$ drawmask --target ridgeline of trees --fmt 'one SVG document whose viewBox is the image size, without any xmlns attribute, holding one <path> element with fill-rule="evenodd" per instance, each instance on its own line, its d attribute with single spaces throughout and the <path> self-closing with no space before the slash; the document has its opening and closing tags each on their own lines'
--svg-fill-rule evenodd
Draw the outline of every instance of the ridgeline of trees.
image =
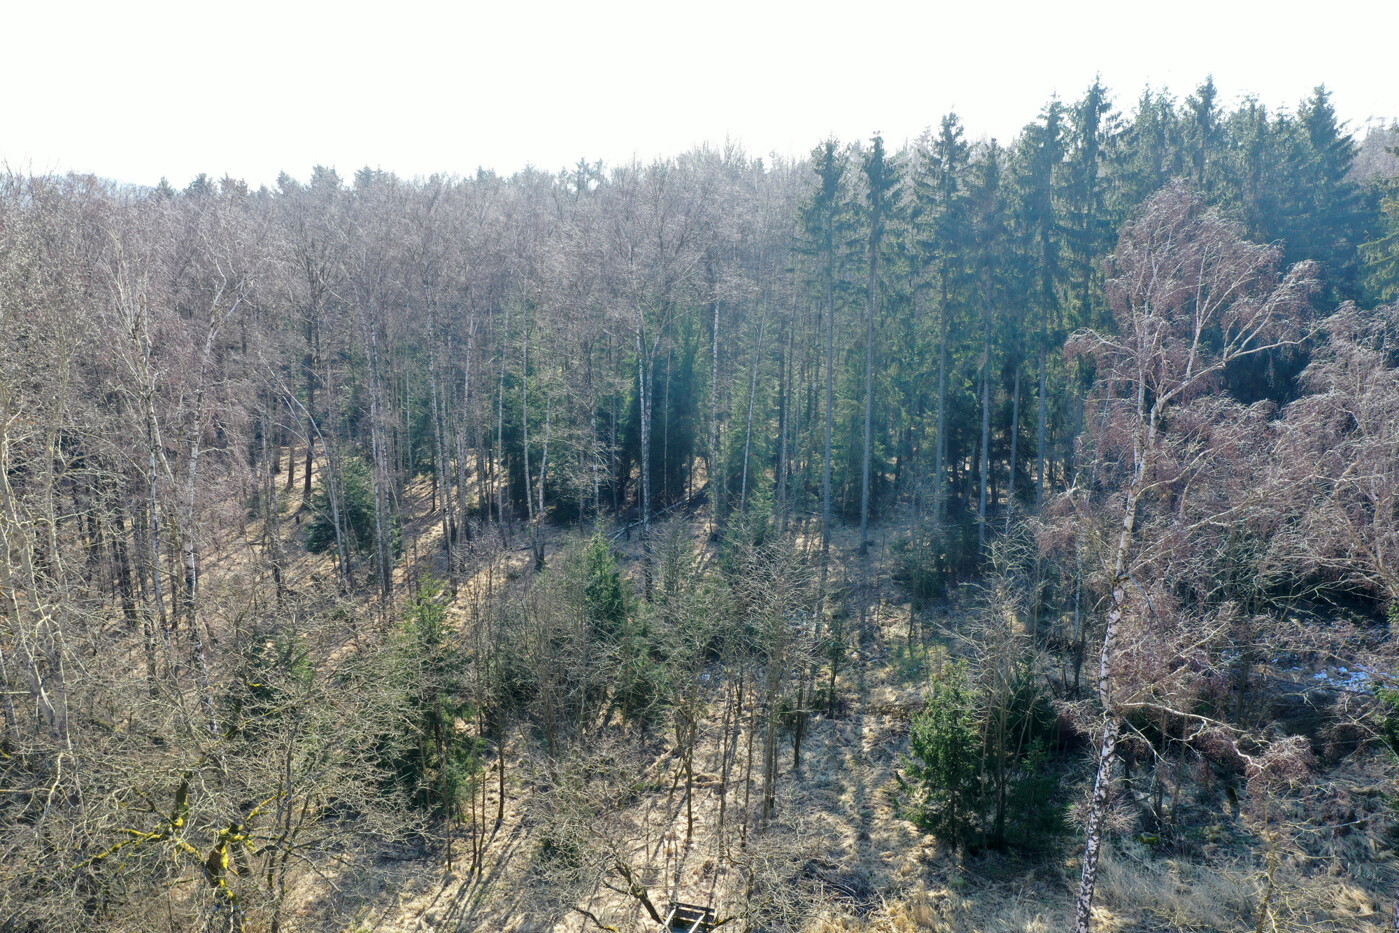
<svg viewBox="0 0 1399 933">
<path fill-rule="evenodd" d="M 954 114 L 904 149 L 828 140 L 795 165 L 707 147 L 652 164 L 408 181 L 368 168 L 345 180 L 326 168 L 255 191 L 233 179 L 136 190 L 78 176 L 0 178 L 0 751 L 0 929 L 283 929 L 296 923 L 289 892 L 400 849 L 480 872 L 515 786 L 542 786 L 536 856 L 553 908 L 602 922 L 582 900 L 601 883 L 661 919 L 625 838 L 626 805 L 649 781 L 685 795 L 685 843 L 697 833 L 696 750 L 718 747 L 723 791 L 711 831 L 745 881 L 741 915 L 754 927 L 797 917 L 780 845 L 760 858 L 746 843 L 781 822 L 782 753 L 799 770 L 808 729 L 850 704 L 877 645 L 881 552 L 923 619 L 971 580 L 981 584 L 964 660 L 932 659 L 929 626 L 909 621 L 906 652 L 937 673 L 903 787 L 908 817 L 962 852 L 1042 846 L 1062 831 L 1064 729 L 1097 749 L 1076 924 L 1087 930 L 1117 762 L 1140 769 L 1131 795 L 1152 835 L 1178 824 L 1186 762 L 1233 770 L 1260 796 L 1296 787 L 1311 754 L 1260 719 L 1261 670 L 1279 656 L 1388 658 L 1389 640 L 1372 627 L 1297 623 L 1298 607 L 1343 607 L 1363 621 L 1399 603 L 1399 372 L 1392 353 L 1399 311 L 1374 307 L 1399 295 L 1399 186 L 1392 164 L 1345 133 L 1323 88 L 1290 112 L 1249 101 L 1225 111 L 1209 80 L 1183 99 L 1148 91 L 1124 113 L 1096 83 L 1077 102 L 1052 101 L 1013 141 L 969 140 Z M 636 585 L 619 568 L 608 536 L 640 542 Z M 526 541 L 531 569 L 518 579 L 501 555 Z M 653 770 L 658 746 L 679 762 L 664 779 Z M 1277 844 L 1266 809 L 1254 828 Z M 567 525 L 586 532 L 552 551 Z"/>
</svg>

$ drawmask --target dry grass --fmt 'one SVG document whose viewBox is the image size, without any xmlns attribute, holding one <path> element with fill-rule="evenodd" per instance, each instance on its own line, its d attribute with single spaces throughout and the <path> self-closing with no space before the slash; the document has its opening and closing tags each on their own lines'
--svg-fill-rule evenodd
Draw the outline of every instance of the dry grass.
<svg viewBox="0 0 1399 933">
<path fill-rule="evenodd" d="M 1037 863 L 988 857 L 963 865 L 897 815 L 894 805 L 895 780 L 905 750 L 909 715 L 921 705 L 920 658 L 906 646 L 911 606 L 890 580 L 889 547 L 898 525 L 879 525 L 868 569 L 839 559 L 856 552 L 857 532 L 840 526 L 833 544 L 832 586 L 865 592 L 871 600 L 871 637 L 854 647 L 840 687 L 852 703 L 840 718 L 813 721 L 799 774 L 790 771 L 790 750 L 783 753 L 784 800 L 798 853 L 815 865 L 826 896 L 797 926 L 809 933 L 1040 933 L 1068 928 L 1077 873 L 1075 841 Z M 512 775 L 506 819 L 491 839 L 482 876 L 447 875 L 439 862 L 387 863 L 360 878 L 336 877 L 337 895 L 308 877 L 298 929 L 398 933 L 432 930 L 573 933 L 596 928 L 578 913 L 557 922 L 534 911 L 530 898 L 534 805 L 542 788 L 522 765 Z M 1350 824 L 1345 831 L 1317 833 L 1299 841 L 1277 871 L 1273 918 L 1277 931 L 1376 931 L 1386 928 L 1389 896 L 1399 872 L 1377 833 L 1389 823 L 1383 785 L 1388 762 L 1352 758 L 1327 778 L 1333 783 L 1317 822 Z M 1264 886 L 1263 855 L 1234 836 L 1205 848 L 1196 860 L 1165 857 L 1121 838 L 1103 858 L 1094 929 L 1102 931 L 1253 931 Z M 638 861 L 653 867 L 646 880 L 657 902 L 672 898 L 727 904 L 738 897 L 739 871 L 725 867 L 714 832 L 722 786 L 716 721 L 701 739 L 695 795 L 697 835 L 685 844 L 683 792 L 644 794 L 624 817 L 645 836 L 634 840 Z M 508 543 L 479 540 L 470 559 L 476 570 L 458 582 L 450 616 L 463 623 L 486 596 L 525 573 L 531 554 L 523 531 Z M 260 528 L 249 522 L 240 541 L 223 541 L 206 574 L 213 629 L 228 624 L 235 613 L 250 611 L 246 573 Z M 396 574 L 402 590 L 424 570 L 443 574 L 440 524 L 430 513 L 430 486 L 420 481 L 407 492 L 406 557 Z M 329 555 L 309 555 L 297 544 L 299 493 L 283 495 L 289 580 L 330 582 L 334 572 Z M 586 906 L 627 930 L 650 930 L 643 914 L 624 896 L 598 889 Z M 616 541 L 623 569 L 639 582 L 643 546 L 636 535 Z M 657 746 L 658 787 L 668 787 L 676 762 Z M 549 527 L 547 549 L 555 554 L 572 532 Z M 793 530 L 815 552 L 820 533 L 811 525 Z M 706 541 L 708 528 L 700 517 L 687 530 L 696 542 Z M 511 751 L 527 762 L 528 750 L 522 745 Z"/>
</svg>

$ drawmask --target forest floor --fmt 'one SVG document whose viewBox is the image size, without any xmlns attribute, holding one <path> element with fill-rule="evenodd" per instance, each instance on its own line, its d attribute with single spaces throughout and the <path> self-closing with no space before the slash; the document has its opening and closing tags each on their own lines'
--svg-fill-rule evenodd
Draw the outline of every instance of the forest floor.
<svg viewBox="0 0 1399 933">
<path fill-rule="evenodd" d="M 754 874 L 802 867 L 789 884 L 791 903 L 771 905 L 814 933 L 946 933 L 1059 931 L 1069 928 L 1080 852 L 1073 809 L 1067 834 L 1047 851 L 1030 856 L 990 853 L 963 858 L 920 832 L 897 812 L 897 794 L 911 717 L 920 709 L 927 676 L 923 633 L 950 622 L 937 611 L 918 614 L 891 577 L 892 543 L 907 528 L 893 522 L 875 529 L 869 634 L 839 679 L 844 708 L 812 718 L 799 767 L 794 769 L 790 740 L 784 745 L 776 815 L 765 829 L 742 823 L 737 747 L 723 748 L 713 716 L 699 738 L 693 789 L 693 832 L 690 836 L 680 762 L 663 733 L 650 742 L 646 787 L 621 813 L 605 814 L 599 828 L 635 867 L 660 911 L 673 900 L 710 904 L 725 918 Z M 1237 803 L 1204 775 L 1190 784 L 1201 844 L 1186 854 L 1154 852 L 1151 840 L 1120 832 L 1104 854 L 1095 915 L 1096 931 L 1330 930 L 1369 933 L 1387 928 L 1388 904 L 1399 870 L 1377 827 L 1387 826 L 1386 762 L 1375 756 L 1342 758 L 1324 777 L 1323 805 L 1334 809 L 1337 829 L 1308 840 L 1274 835 L 1275 926 L 1257 925 L 1269 854 L 1237 831 Z M 513 745 L 503 820 L 489 823 L 480 873 L 464 872 L 466 841 L 459 836 L 455 869 L 448 872 L 443 856 L 382 862 L 361 881 L 338 879 L 351 894 L 307 896 L 300 918 L 310 929 L 365 933 L 498 931 L 502 933 L 579 933 L 600 928 L 586 913 L 542 910 L 537 877 L 539 799 L 552 777 L 518 735 Z M 475 599 L 526 575 L 532 556 L 527 528 L 520 525 L 506 541 L 478 542 L 474 552 L 492 554 L 458 583 L 448 616 L 465 619 Z M 398 584 L 441 552 L 441 522 L 431 514 L 431 487 L 421 482 L 408 491 L 405 549 Z M 655 929 L 634 897 L 598 886 L 577 906 L 626 930 Z M 288 550 L 297 574 L 328 576 L 334 572 L 328 556 L 308 555 L 295 544 L 300 531 L 287 521 Z M 857 532 L 841 527 L 832 548 L 836 581 L 856 572 L 841 557 L 857 553 Z M 1069 756 L 1065 785 L 1076 798 L 1086 794 L 1090 763 L 1084 754 Z M 625 571 L 639 578 L 643 547 L 636 534 L 613 541 Z M 554 553 L 578 532 L 546 525 L 546 551 Z M 697 541 L 709 538 L 703 519 L 680 519 Z M 1126 828 L 1134 817 L 1122 804 L 1117 823 Z M 492 786 L 486 811 L 494 816 L 497 800 Z M 301 500 L 287 495 L 288 518 Z M 730 755 L 728 789 L 720 777 Z"/>
</svg>

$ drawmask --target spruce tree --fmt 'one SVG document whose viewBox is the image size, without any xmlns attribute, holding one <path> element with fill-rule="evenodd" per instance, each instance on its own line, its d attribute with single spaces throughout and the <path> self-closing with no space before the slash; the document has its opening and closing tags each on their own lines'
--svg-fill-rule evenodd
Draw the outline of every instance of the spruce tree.
<svg viewBox="0 0 1399 933">
<path fill-rule="evenodd" d="M 1060 220 L 1057 212 L 1055 192 L 1063 158 L 1063 106 L 1056 98 L 1046 107 L 1039 121 L 1025 127 L 1020 140 L 1018 175 L 1018 207 L 1021 241 L 1027 267 L 1027 304 L 1035 310 L 1038 328 L 1035 346 L 1038 380 L 1036 447 L 1036 504 L 1042 501 L 1045 484 L 1048 380 L 1047 370 L 1051 331 L 1059 321 L 1059 282 L 1062 277 Z"/>
<path fill-rule="evenodd" d="M 982 349 L 980 357 L 980 396 L 981 412 L 978 503 L 978 552 L 984 552 L 989 487 L 993 356 L 998 323 L 1005 311 L 1008 277 L 1003 261 L 1008 244 L 1008 230 L 1004 199 L 1001 188 L 1002 151 L 994 139 L 974 163 L 969 195 L 975 243 L 973 275 L 979 300 L 982 326 Z"/>
<path fill-rule="evenodd" d="M 863 554 L 869 546 L 868 525 L 870 505 L 873 397 L 875 354 L 875 328 L 880 288 L 879 277 L 880 254 L 890 219 L 895 210 L 894 194 L 899 182 L 899 169 L 886 155 L 882 136 L 875 135 L 863 165 L 867 183 L 865 221 L 867 253 L 867 282 L 863 443 L 860 518 L 860 549 Z"/>
<path fill-rule="evenodd" d="M 1379 198 L 1379 213 L 1376 223 L 1376 233 L 1373 239 L 1365 243 L 1361 247 L 1366 283 L 1370 291 L 1381 300 L 1390 301 L 1399 296 L 1399 174 L 1376 186 L 1376 193 Z M 1389 147 L 1388 152 L 1399 157 L 1399 147 Z"/>
<path fill-rule="evenodd" d="M 1092 324 L 1092 305 L 1101 302 L 1101 285 L 1097 261 L 1111 241 L 1116 224 L 1108 209 L 1109 198 L 1108 181 L 1103 170 L 1112 140 L 1112 107 L 1101 81 L 1097 79 L 1071 111 L 1067 162 L 1065 168 L 1066 182 L 1063 190 L 1066 218 L 1064 237 L 1068 249 L 1071 278 L 1071 301 L 1080 323 Z"/>
<path fill-rule="evenodd" d="M 919 245 L 923 260 L 934 276 L 938 298 L 937 426 L 934 481 L 934 521 L 942 522 L 946 511 L 947 417 L 947 390 L 950 341 L 957 316 L 965 299 L 967 284 L 967 263 L 971 237 L 967 200 L 964 190 L 964 178 L 969 152 L 960 122 L 955 114 L 948 114 L 942 119 L 939 131 L 923 160 L 924 168 L 915 186 L 915 203 L 923 234 Z"/>
<path fill-rule="evenodd" d="M 802 213 L 802 225 L 806 240 L 805 248 L 817 265 L 820 293 L 824 311 L 824 428 L 822 465 L 822 558 L 821 591 L 824 595 L 830 543 L 832 438 L 834 424 L 835 304 L 838 265 L 841 250 L 848 238 L 848 227 L 842 205 L 842 184 L 847 165 L 845 156 L 836 139 L 830 138 L 812 151 L 812 164 L 818 184 Z"/>
<path fill-rule="evenodd" d="M 1218 92 L 1211 74 L 1186 101 L 1187 118 L 1186 133 L 1191 165 L 1191 177 L 1196 186 L 1207 195 L 1216 186 L 1216 162 L 1223 144 L 1223 132 L 1220 109 L 1218 105 Z"/>
<path fill-rule="evenodd" d="M 1318 86 L 1298 110 L 1301 164 L 1297 190 L 1302 196 L 1302 214 L 1293 220 L 1288 252 L 1289 260 L 1311 259 L 1322 263 L 1325 287 L 1332 301 L 1359 298 L 1361 278 L 1358 246 L 1368 238 L 1369 216 L 1363 190 L 1349 175 L 1358 149 L 1355 141 L 1342 130 L 1326 86 Z"/>
</svg>

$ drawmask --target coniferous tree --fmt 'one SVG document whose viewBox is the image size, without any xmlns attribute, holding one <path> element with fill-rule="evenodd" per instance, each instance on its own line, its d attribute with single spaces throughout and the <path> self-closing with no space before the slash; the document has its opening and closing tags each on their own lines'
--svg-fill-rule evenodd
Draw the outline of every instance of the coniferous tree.
<svg viewBox="0 0 1399 933">
<path fill-rule="evenodd" d="M 1000 324 L 1008 319 L 1009 279 L 1003 261 L 1009 238 L 1006 208 L 1001 187 L 1003 152 L 994 139 L 975 159 L 969 195 L 975 243 L 973 276 L 979 299 L 978 311 L 982 320 L 982 346 L 980 360 L 980 397 L 981 409 L 979 474 L 977 508 L 978 528 L 978 552 L 984 551 L 991 466 L 991 418 L 995 344 Z M 1016 431 L 1017 425 L 1010 425 L 1008 434 Z"/>
<path fill-rule="evenodd" d="M 1300 215 L 1291 220 L 1286 236 L 1289 260 L 1309 259 L 1321 263 L 1330 302 L 1360 298 L 1361 282 L 1358 247 L 1370 233 L 1365 191 L 1350 177 L 1358 146 L 1341 128 L 1328 90 L 1320 85 L 1298 110 L 1300 172 L 1296 188 L 1301 194 Z"/>
<path fill-rule="evenodd" d="M 936 404 L 937 410 L 933 503 L 934 522 L 943 521 L 946 506 L 948 446 L 948 372 L 951 343 L 956 340 L 957 315 L 963 313 L 967 296 L 968 253 L 971 243 L 970 221 L 964 179 L 970 148 L 964 140 L 961 124 L 954 113 L 943 118 L 930 148 L 923 156 L 924 169 L 915 186 L 916 214 L 924 229 L 920 246 L 924 262 L 934 276 L 938 313 Z"/>
<path fill-rule="evenodd" d="M 1221 123 L 1221 110 L 1218 104 L 1218 91 L 1211 74 L 1186 100 L 1185 142 L 1189 149 L 1191 178 L 1197 187 L 1208 195 L 1217 185 L 1217 162 L 1223 142 L 1223 129 Z"/>
<path fill-rule="evenodd" d="M 894 194 L 899 182 L 899 169 L 886 155 L 882 136 L 876 135 L 864 160 L 864 172 L 867 185 L 865 195 L 865 226 L 867 261 L 863 437 L 860 509 L 860 545 L 862 552 L 867 549 L 871 488 L 871 473 L 876 320 L 880 290 L 880 258 L 888 227 L 895 210 Z"/>
<path fill-rule="evenodd" d="M 848 237 L 846 220 L 842 205 L 842 188 L 846 165 L 845 156 L 834 139 L 829 139 L 813 150 L 813 166 L 818 184 L 803 211 L 803 226 L 808 249 L 818 268 L 820 295 L 824 310 L 824 360 L 822 370 L 825 382 L 823 408 L 824 415 L 821 494 L 822 500 L 822 560 L 821 591 L 824 595 L 830 543 L 831 506 L 832 438 L 834 426 L 835 349 L 837 280 L 841 249 Z"/>
<path fill-rule="evenodd" d="M 1063 106 L 1056 98 L 1044 109 L 1039 122 L 1027 126 L 1022 134 L 1018 155 L 1018 206 L 1021 246 L 1026 258 L 1028 304 L 1035 309 L 1037 329 L 1035 348 L 1038 383 L 1036 441 L 1036 504 L 1043 499 L 1047 468 L 1048 356 L 1052 331 L 1059 323 L 1059 285 L 1062 275 L 1060 221 L 1056 207 L 1056 190 L 1063 154 Z"/>
<path fill-rule="evenodd" d="M 1367 287 L 1382 300 L 1389 301 L 1399 296 L 1399 174 L 1375 185 L 1379 203 L 1379 215 L 1375 221 L 1376 237 L 1361 246 L 1361 255 L 1365 263 L 1365 274 Z M 1399 151 L 1397 147 L 1390 149 L 1391 154 Z"/>
<path fill-rule="evenodd" d="M 1101 81 L 1095 81 L 1083 98 L 1071 108 L 1064 182 L 1062 189 L 1065 218 L 1063 234 L 1069 261 L 1070 297 L 1074 315 L 1079 322 L 1091 323 L 1094 307 L 1102 306 L 1099 257 L 1104 253 L 1116 226 L 1108 207 L 1113 201 L 1110 186 L 1113 180 L 1103 172 L 1115 143 L 1111 103 Z"/>
</svg>

